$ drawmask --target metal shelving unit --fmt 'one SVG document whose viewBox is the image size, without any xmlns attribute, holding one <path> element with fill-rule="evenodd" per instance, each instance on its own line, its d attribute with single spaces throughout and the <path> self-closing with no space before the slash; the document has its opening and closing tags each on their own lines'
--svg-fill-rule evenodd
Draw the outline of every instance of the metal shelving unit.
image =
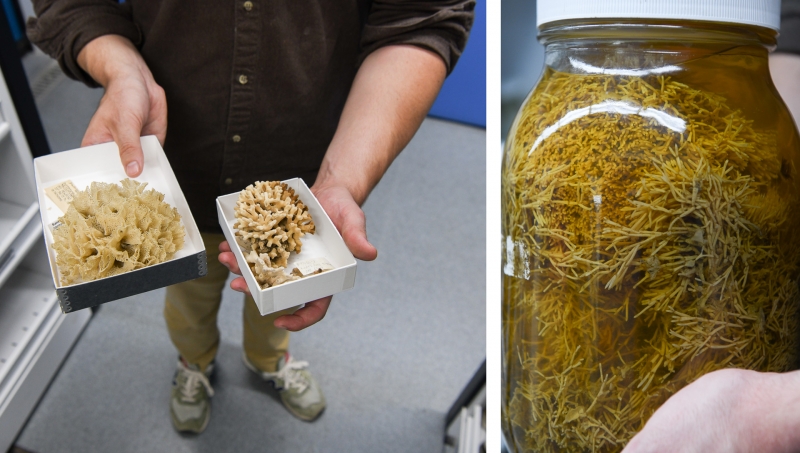
<svg viewBox="0 0 800 453">
<path fill-rule="evenodd" d="M 7 451 L 90 318 L 92 313 L 87 309 L 64 316 L 59 308 L 44 244 L 35 187 L 31 152 L 4 76 L 0 80 L 0 452 Z"/>
<path fill-rule="evenodd" d="M 486 443 L 486 361 L 484 361 L 448 412 L 445 422 L 444 453 L 483 453 L 487 452 Z"/>
</svg>

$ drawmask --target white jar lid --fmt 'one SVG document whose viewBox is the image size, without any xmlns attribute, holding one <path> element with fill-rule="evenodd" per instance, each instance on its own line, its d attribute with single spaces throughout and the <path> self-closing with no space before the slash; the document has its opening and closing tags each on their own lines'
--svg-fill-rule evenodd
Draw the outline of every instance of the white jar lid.
<svg viewBox="0 0 800 453">
<path fill-rule="evenodd" d="M 733 23 L 759 26 L 779 30 L 780 20 L 780 0 L 537 0 L 537 28 L 547 23 L 563 20 L 602 18 L 678 19 Z"/>
</svg>

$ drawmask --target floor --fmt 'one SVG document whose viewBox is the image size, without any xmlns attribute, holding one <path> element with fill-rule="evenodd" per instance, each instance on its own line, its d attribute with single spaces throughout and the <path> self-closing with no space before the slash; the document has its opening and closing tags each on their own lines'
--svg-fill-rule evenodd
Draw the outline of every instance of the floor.
<svg viewBox="0 0 800 453">
<path fill-rule="evenodd" d="M 485 130 L 428 118 L 406 150 L 401 154 L 364 206 L 370 240 L 380 251 L 375 262 L 359 262 L 355 289 L 336 296 L 326 318 L 315 326 L 292 336 L 292 355 L 309 362 L 326 395 L 329 406 L 318 420 L 307 424 L 286 413 L 272 389 L 244 368 L 241 362 L 241 297 L 230 289 L 225 292 L 218 322 L 222 332 L 211 423 L 202 435 L 179 435 L 170 427 L 168 401 L 176 354 L 167 336 L 161 314 L 163 289 L 106 304 L 97 312 L 17 440 L 17 447 L 36 452 L 209 452 L 234 451 L 349 452 L 442 452 L 445 414 L 485 357 Z M 48 58 L 35 53 L 24 60 L 52 150 L 76 148 L 102 92 L 89 89 L 60 75 Z"/>
</svg>

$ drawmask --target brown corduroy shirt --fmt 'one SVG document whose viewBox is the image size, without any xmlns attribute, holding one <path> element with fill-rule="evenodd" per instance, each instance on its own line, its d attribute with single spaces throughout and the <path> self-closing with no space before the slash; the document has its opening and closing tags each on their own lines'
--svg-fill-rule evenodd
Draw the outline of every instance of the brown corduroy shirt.
<svg viewBox="0 0 800 453">
<path fill-rule="evenodd" d="M 347 96 L 360 62 L 373 50 L 389 44 L 411 44 L 439 54 L 450 71 L 463 51 L 473 19 L 474 0 L 414 1 L 319 0 L 252 0 L 189 2 L 174 0 L 129 0 L 122 4 L 109 0 L 33 0 L 37 16 L 27 23 L 28 39 L 57 60 L 66 74 L 91 86 L 98 86 L 75 62 L 80 50 L 94 38 L 111 33 L 124 36 L 136 45 L 167 97 L 168 123 L 165 150 L 201 231 L 219 232 L 215 202 L 217 196 L 238 191 L 258 180 L 280 180 L 300 176 L 311 186 L 334 133 Z"/>
</svg>

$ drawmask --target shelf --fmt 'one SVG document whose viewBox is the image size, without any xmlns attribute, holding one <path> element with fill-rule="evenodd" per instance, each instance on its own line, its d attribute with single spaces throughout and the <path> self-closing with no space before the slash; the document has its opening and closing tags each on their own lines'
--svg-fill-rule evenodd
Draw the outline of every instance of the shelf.
<svg viewBox="0 0 800 453">
<path fill-rule="evenodd" d="M 88 310 L 70 315 L 63 315 L 58 304 L 42 233 L 32 159 L 28 142 L 14 103 L 5 79 L 8 62 L 4 61 L 0 83 L 0 453 L 8 450 L 91 316 Z M 25 112 L 29 113 L 33 102 L 26 102 Z"/>
<path fill-rule="evenodd" d="M 19 367 L 18 358 L 23 355 L 30 342 L 56 303 L 55 291 L 51 280 L 46 276 L 20 267 L 13 273 L 13 277 L 0 289 L 0 388 L 2 388 L 7 379 L 14 375 L 13 370 Z M 0 390 L 0 402 L 4 397 L 3 391 Z"/>
<path fill-rule="evenodd" d="M 10 131 L 10 125 L 2 119 L 2 116 L 0 111 L 0 121 L 4 121 L 0 124 L 0 141 L 1 141 L 9 135 Z"/>
<path fill-rule="evenodd" d="M 40 326 L 29 340 L 23 352 L 17 359 L 13 369 L 0 384 L 0 451 L 4 451 L 10 447 L 41 397 L 91 317 L 91 311 L 85 310 L 67 315 L 61 314 L 54 291 L 50 299 L 50 309 L 46 312 L 41 313 L 42 321 Z"/>
<path fill-rule="evenodd" d="M 0 201 L 26 207 L 37 201 L 35 186 L 33 179 L 33 163 L 26 146 L 16 143 L 8 123 L 0 123 Z"/>
<path fill-rule="evenodd" d="M 3 243 L 5 243 L 9 235 L 15 228 L 19 228 L 20 219 L 23 220 L 30 206 L 22 206 L 15 203 L 11 203 L 0 199 L 0 238 L 3 238 Z"/>
<path fill-rule="evenodd" d="M 0 202 L 0 239 L 0 276 L 0 288 L 14 271 L 19 263 L 26 255 L 37 239 L 42 237 L 42 227 L 38 212 L 38 204 L 34 203 L 26 209 L 9 203 Z M 48 286 L 52 287 L 52 283 Z"/>
</svg>

